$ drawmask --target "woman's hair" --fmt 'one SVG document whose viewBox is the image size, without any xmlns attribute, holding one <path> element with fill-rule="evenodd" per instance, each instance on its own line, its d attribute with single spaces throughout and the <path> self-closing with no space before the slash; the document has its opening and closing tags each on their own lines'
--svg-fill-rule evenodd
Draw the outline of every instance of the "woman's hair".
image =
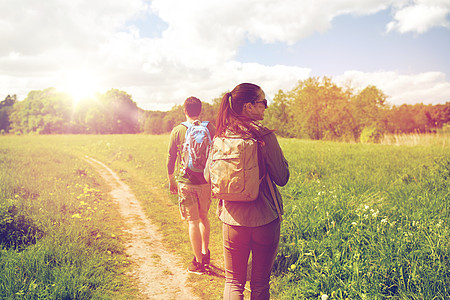
<svg viewBox="0 0 450 300">
<path fill-rule="evenodd" d="M 244 105 L 247 103 L 254 103 L 259 100 L 264 99 L 265 95 L 262 89 L 257 85 L 250 83 L 243 83 L 236 86 L 232 91 L 225 94 L 222 99 L 218 112 L 216 122 L 216 136 L 224 136 L 225 132 L 227 129 L 234 133 L 241 134 L 250 134 L 257 138 L 259 136 L 258 129 L 261 125 L 242 114 Z"/>
</svg>

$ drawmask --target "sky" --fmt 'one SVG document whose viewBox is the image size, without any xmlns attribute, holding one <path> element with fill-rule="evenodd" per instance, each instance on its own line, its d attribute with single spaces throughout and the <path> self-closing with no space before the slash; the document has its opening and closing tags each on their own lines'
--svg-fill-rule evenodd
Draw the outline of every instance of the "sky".
<svg viewBox="0 0 450 300">
<path fill-rule="evenodd" d="M 185 0 L 44 0 L 0 0 L 0 100 L 16 93 L 18 100 L 24 100 L 30 91 L 53 87 L 71 94 L 77 100 L 115 88 L 128 93 L 140 108 L 147 110 L 169 110 L 192 95 L 208 103 L 243 82 L 251 82 L 261 86 L 270 100 L 280 90 L 287 92 L 309 77 L 329 77 L 339 86 L 351 87 L 356 92 L 372 84 L 385 93 L 389 104 L 394 105 L 422 103 L 427 104 L 442 104 L 450 101 L 450 0 Z"/>
</svg>

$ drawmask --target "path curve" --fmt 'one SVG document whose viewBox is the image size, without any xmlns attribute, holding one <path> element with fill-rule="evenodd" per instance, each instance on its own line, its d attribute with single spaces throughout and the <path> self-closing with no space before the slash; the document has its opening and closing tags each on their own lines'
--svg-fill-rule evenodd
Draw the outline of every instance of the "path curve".
<svg viewBox="0 0 450 300">
<path fill-rule="evenodd" d="M 130 274 L 137 282 L 139 291 L 143 299 L 199 299 L 192 295 L 190 291 L 186 286 L 187 272 L 181 266 L 181 262 L 179 258 L 165 249 L 162 241 L 162 237 L 157 228 L 147 217 L 141 205 L 132 192 L 128 185 L 121 181 L 117 174 L 104 164 L 96 159 L 86 156 L 86 160 L 112 188 L 111 193 L 112 197 L 119 205 L 120 212 L 125 221 L 126 228 L 124 231 L 130 234 L 130 239 L 125 243 L 126 253 L 135 266 Z"/>
</svg>

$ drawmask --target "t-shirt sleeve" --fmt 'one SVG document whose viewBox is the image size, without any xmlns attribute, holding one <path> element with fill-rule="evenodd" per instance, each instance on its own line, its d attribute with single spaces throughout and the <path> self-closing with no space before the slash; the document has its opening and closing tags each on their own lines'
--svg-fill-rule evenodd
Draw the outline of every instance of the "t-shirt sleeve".
<svg viewBox="0 0 450 300">
<path fill-rule="evenodd" d="M 170 136 L 169 144 L 168 148 L 167 165 L 167 170 L 169 175 L 173 174 L 174 173 L 175 165 L 177 158 L 178 147 L 179 141 L 179 132 L 174 128 L 171 133 Z"/>
</svg>

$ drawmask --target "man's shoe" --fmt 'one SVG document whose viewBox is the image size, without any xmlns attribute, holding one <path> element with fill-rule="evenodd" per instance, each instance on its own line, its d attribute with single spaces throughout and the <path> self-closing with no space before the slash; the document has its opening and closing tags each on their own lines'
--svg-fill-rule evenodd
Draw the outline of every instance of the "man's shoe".
<svg viewBox="0 0 450 300">
<path fill-rule="evenodd" d="M 205 274 L 206 272 L 206 271 L 203 264 L 197 262 L 195 256 L 192 261 L 188 268 L 188 272 L 191 273 L 199 275 Z"/>
<path fill-rule="evenodd" d="M 207 254 L 202 254 L 202 262 L 205 266 L 209 266 L 210 262 L 210 250 L 208 250 Z"/>
</svg>

